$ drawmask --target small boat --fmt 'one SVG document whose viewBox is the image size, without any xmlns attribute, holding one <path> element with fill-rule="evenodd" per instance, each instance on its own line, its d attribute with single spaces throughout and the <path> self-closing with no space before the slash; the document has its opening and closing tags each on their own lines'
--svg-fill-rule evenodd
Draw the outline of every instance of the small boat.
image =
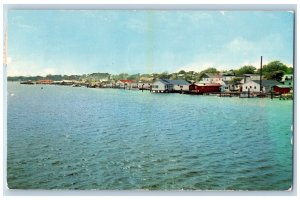
<svg viewBox="0 0 300 200">
<path fill-rule="evenodd" d="M 81 87 L 81 85 L 79 84 L 73 84 L 72 87 Z"/>
</svg>

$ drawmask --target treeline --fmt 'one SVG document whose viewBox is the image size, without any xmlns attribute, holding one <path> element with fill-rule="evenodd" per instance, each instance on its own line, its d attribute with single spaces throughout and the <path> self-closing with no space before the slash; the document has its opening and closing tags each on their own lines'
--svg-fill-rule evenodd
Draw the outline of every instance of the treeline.
<svg viewBox="0 0 300 200">
<path fill-rule="evenodd" d="M 48 75 L 44 77 L 40 76 L 22 76 L 8 77 L 8 81 L 26 81 L 28 80 L 35 81 L 43 79 L 47 79 L 55 81 L 70 80 L 75 80 L 92 82 L 97 81 L 116 81 L 121 80 L 146 81 L 150 81 L 158 79 L 177 79 L 192 80 L 197 82 L 201 80 L 205 73 L 221 73 L 229 75 L 234 75 L 240 78 L 244 74 L 260 74 L 260 68 L 257 68 L 251 65 L 246 65 L 237 69 L 233 69 L 229 70 L 221 71 L 215 68 L 208 68 L 204 70 L 199 72 L 193 71 L 187 71 L 181 70 L 178 72 L 172 73 L 164 72 L 160 73 L 144 74 L 133 74 L 123 73 L 116 75 L 112 75 L 108 73 L 97 73 L 78 75 Z M 273 61 L 263 66 L 262 71 L 263 77 L 266 79 L 271 79 L 280 81 L 284 74 L 293 74 L 293 68 L 286 65 L 279 61 Z"/>
</svg>

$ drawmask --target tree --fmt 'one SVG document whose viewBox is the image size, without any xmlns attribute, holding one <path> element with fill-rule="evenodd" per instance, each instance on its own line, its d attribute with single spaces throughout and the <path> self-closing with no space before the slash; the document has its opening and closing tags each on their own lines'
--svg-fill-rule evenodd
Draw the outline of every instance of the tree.
<svg viewBox="0 0 300 200">
<path fill-rule="evenodd" d="M 127 79 L 130 80 L 138 81 L 140 78 L 140 74 L 132 74 L 134 75 L 129 75 Z"/>
<path fill-rule="evenodd" d="M 185 74 L 187 73 L 183 70 L 181 70 L 177 73 L 180 74 Z"/>
<path fill-rule="evenodd" d="M 236 75 L 250 74 L 254 74 L 256 72 L 256 68 L 254 66 L 250 65 L 244 65 L 244 66 L 240 68 L 236 71 L 235 70 Z"/>
<path fill-rule="evenodd" d="M 172 73 L 170 79 L 172 80 L 176 80 L 177 78 L 177 73 L 173 73 L 173 75 Z"/>
<path fill-rule="evenodd" d="M 196 81 L 200 81 L 203 77 L 205 73 L 219 73 L 219 71 L 215 68 L 208 68 L 202 71 L 198 74 L 196 76 Z"/>
<path fill-rule="evenodd" d="M 264 65 L 262 70 L 264 75 L 265 72 L 265 74 L 268 73 L 276 71 L 281 71 L 279 70 L 286 72 L 288 71 L 288 67 L 284 64 L 279 61 L 273 61 L 271 62 L 266 65 Z"/>
<path fill-rule="evenodd" d="M 236 77 L 232 79 L 228 82 L 231 84 L 237 85 L 242 79 L 243 78 Z"/>
<path fill-rule="evenodd" d="M 286 74 L 293 74 L 293 67 L 288 67 L 287 72 L 286 70 Z"/>
<path fill-rule="evenodd" d="M 157 76 L 159 77 L 157 78 L 162 79 L 168 79 L 172 76 L 167 73 L 169 72 L 163 72 Z"/>
<path fill-rule="evenodd" d="M 219 71 L 215 68 L 208 68 L 200 72 L 201 74 L 201 72 L 208 73 L 219 73 Z"/>
<path fill-rule="evenodd" d="M 264 65 L 262 69 L 262 73 L 266 79 L 271 79 L 279 81 L 281 81 L 282 78 L 285 73 L 291 73 L 289 72 L 293 71 L 284 64 L 279 61 L 273 61 L 265 65 Z"/>
<path fill-rule="evenodd" d="M 284 71 L 280 70 L 272 72 L 266 74 L 265 77 L 266 79 L 271 80 L 277 80 L 279 82 L 281 81 L 283 76 L 285 73 Z"/>
</svg>

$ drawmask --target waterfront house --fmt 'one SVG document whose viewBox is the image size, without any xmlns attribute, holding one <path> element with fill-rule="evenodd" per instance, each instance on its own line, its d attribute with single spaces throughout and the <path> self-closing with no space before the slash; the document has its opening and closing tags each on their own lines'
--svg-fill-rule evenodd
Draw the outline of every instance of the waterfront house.
<svg viewBox="0 0 300 200">
<path fill-rule="evenodd" d="M 151 83 L 143 82 L 139 81 L 141 82 L 138 82 L 138 89 L 143 90 L 141 89 L 148 90 L 151 88 L 152 84 Z"/>
<path fill-rule="evenodd" d="M 290 93 L 291 88 L 289 87 L 291 86 L 280 84 L 282 85 L 277 85 L 273 86 L 273 91 L 276 93 L 283 94 Z"/>
<path fill-rule="evenodd" d="M 171 83 L 164 79 L 158 79 L 160 80 L 155 80 L 157 81 L 153 82 L 152 91 L 157 92 L 161 92 L 172 91 L 173 89 L 173 85 Z"/>
<path fill-rule="evenodd" d="M 61 84 L 64 85 L 73 85 L 75 81 L 73 80 L 63 80 Z"/>
<path fill-rule="evenodd" d="M 189 91 L 189 87 L 190 83 L 184 80 L 176 80 L 162 79 L 158 79 L 160 80 L 156 80 L 152 85 L 152 91 L 157 92 L 172 92 L 185 91 Z"/>
<path fill-rule="evenodd" d="M 260 80 L 251 80 L 253 81 L 249 81 L 243 84 L 242 85 L 242 92 L 248 92 L 248 91 L 252 93 L 255 92 L 260 92 Z M 266 93 L 271 92 L 273 92 L 273 87 L 277 85 L 282 85 L 282 84 L 275 80 L 262 80 L 262 92 Z"/>
<path fill-rule="evenodd" d="M 200 82 L 200 84 L 219 84 L 221 85 L 219 89 L 222 92 L 238 91 L 240 86 L 236 84 L 230 84 L 230 81 L 237 76 L 234 75 L 232 74 L 212 73 L 205 73 Z"/>
<path fill-rule="evenodd" d="M 239 91 L 239 90 L 241 86 L 241 84 L 237 83 L 232 83 L 229 81 L 224 81 L 225 85 L 224 86 L 224 91 L 227 92 L 235 92 Z"/>
<path fill-rule="evenodd" d="M 209 93 L 220 92 L 221 90 L 221 85 L 217 83 L 210 83 L 204 84 L 198 83 L 200 84 L 194 83 L 189 86 L 189 88 L 190 92 L 195 93 L 201 94 L 205 93 Z"/>
<path fill-rule="evenodd" d="M 116 86 L 120 88 L 127 88 L 127 89 L 131 88 L 131 85 L 135 82 L 132 80 L 120 80 L 116 82 Z"/>
<path fill-rule="evenodd" d="M 281 82 L 285 85 L 290 86 L 292 89 L 293 87 L 293 74 L 285 74 L 282 78 Z"/>
<path fill-rule="evenodd" d="M 218 84 L 220 85 L 218 89 L 218 91 L 224 92 L 226 87 L 226 83 L 223 80 L 224 77 L 222 73 L 205 73 L 202 78 L 200 82 L 199 81 L 200 86 L 202 83 L 202 85 L 213 84 Z"/>
<path fill-rule="evenodd" d="M 173 84 L 173 90 L 178 91 L 189 91 L 189 89 L 190 83 L 184 80 L 170 80 L 168 81 L 172 83 L 170 84 Z"/>
</svg>

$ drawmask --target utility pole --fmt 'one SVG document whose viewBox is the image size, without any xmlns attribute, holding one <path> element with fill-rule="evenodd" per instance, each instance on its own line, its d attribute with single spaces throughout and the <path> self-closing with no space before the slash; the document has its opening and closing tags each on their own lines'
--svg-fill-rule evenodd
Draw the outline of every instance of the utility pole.
<svg viewBox="0 0 300 200">
<path fill-rule="evenodd" d="M 262 94 L 262 55 L 261 57 L 260 70 L 260 91 Z"/>
</svg>

